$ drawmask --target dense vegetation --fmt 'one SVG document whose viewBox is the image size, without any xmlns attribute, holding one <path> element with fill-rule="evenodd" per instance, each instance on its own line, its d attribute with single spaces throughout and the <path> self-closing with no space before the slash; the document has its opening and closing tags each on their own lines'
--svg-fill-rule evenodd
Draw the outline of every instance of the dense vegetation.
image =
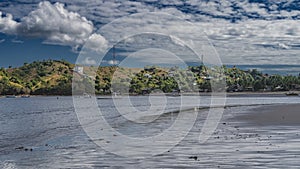
<svg viewBox="0 0 300 169">
<path fill-rule="evenodd" d="M 2 68 L 0 70 L 0 94 L 5 95 L 28 94 L 41 95 L 39 94 L 46 95 L 66 95 L 71 94 L 71 87 L 72 77 L 73 65 L 65 61 L 58 61 L 49 60 L 45 61 L 39 62 L 34 62 L 30 64 L 24 63 L 24 65 L 18 68 L 10 68 L 6 69 Z"/>
<path fill-rule="evenodd" d="M 138 94 L 143 94 L 153 92 L 163 92 L 168 93 L 173 91 L 192 92 L 207 92 L 211 91 L 211 82 L 216 82 L 215 79 L 222 79 L 226 81 L 226 90 L 230 92 L 241 91 L 279 91 L 300 90 L 300 77 L 288 75 L 286 76 L 264 74 L 254 69 L 245 71 L 237 68 L 217 67 L 211 68 L 203 66 L 196 66 L 190 67 L 186 70 L 177 67 L 169 68 L 163 68 L 152 66 L 145 67 L 144 69 L 134 68 L 121 68 L 116 66 L 95 68 L 91 67 L 83 67 L 84 71 L 81 73 L 74 71 L 74 65 L 65 61 L 45 60 L 47 61 L 34 62 L 29 64 L 25 63 L 23 66 L 16 68 L 0 68 L 0 95 L 19 95 L 23 94 L 40 95 L 72 95 L 72 76 L 82 77 L 83 84 L 90 84 L 81 86 L 77 84 L 74 87 L 79 94 L 85 91 L 95 92 L 97 94 L 109 94 L 112 92 L 128 92 Z M 93 77 L 87 75 L 96 70 L 96 75 Z M 225 72 L 223 76 L 221 72 Z"/>
</svg>

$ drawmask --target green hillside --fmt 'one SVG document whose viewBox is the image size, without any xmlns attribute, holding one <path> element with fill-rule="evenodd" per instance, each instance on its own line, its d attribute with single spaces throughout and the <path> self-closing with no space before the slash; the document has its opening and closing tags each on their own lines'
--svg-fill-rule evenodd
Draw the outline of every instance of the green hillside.
<svg viewBox="0 0 300 169">
<path fill-rule="evenodd" d="M 5 69 L 1 68 L 0 73 L 0 90 L 1 94 L 5 95 L 16 94 L 54 94 L 52 95 L 60 94 L 64 95 L 67 94 L 71 94 L 71 90 L 72 72 L 74 65 L 71 64 L 65 61 L 60 61 L 48 60 L 46 61 L 39 62 L 35 62 L 28 64 L 25 62 L 23 66 L 16 68 L 11 68 Z"/>
<path fill-rule="evenodd" d="M 98 94 L 109 94 L 112 92 L 120 92 L 122 93 L 129 92 L 133 94 L 143 94 L 155 91 L 163 92 L 167 93 L 176 90 L 180 90 L 183 92 L 207 92 L 211 91 L 211 82 L 221 78 L 226 79 L 226 90 L 230 92 L 257 91 L 279 91 L 300 90 L 300 77 L 296 76 L 290 76 L 272 75 L 264 74 L 256 70 L 243 70 L 236 68 L 218 67 L 210 68 L 203 66 L 196 66 L 190 67 L 186 70 L 177 67 L 169 68 L 164 68 L 152 66 L 148 66 L 143 69 L 139 68 L 123 68 L 115 66 L 94 68 L 95 67 L 83 67 L 83 73 L 74 72 L 74 65 L 65 61 L 49 60 L 44 61 L 37 61 L 29 64 L 25 63 L 23 66 L 15 68 L 0 68 L 0 95 L 20 95 L 24 94 L 39 95 L 72 95 L 72 83 L 73 75 L 81 77 L 82 82 L 90 85 L 74 85 L 75 91 L 81 94 L 85 91 L 91 92 L 95 91 Z M 97 72 L 94 77 L 88 76 L 92 72 Z M 220 72 L 225 72 L 223 77 Z"/>
</svg>

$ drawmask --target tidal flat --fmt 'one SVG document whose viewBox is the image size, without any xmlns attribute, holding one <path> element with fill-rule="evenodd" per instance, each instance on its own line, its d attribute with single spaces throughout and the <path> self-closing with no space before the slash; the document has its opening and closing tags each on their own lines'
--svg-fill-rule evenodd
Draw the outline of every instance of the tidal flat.
<svg viewBox="0 0 300 169">
<path fill-rule="evenodd" d="M 199 143 L 199 136 L 210 109 L 197 109 L 197 118 L 192 128 L 184 139 L 170 149 L 158 155 L 137 158 L 123 157 L 107 151 L 95 144 L 93 139 L 89 138 L 79 122 L 74 107 L 72 97 L 34 97 L 25 99 L 17 98 L 8 99 L 0 98 L 0 168 L 116 168 L 239 168 L 243 167 L 252 168 L 299 168 L 300 149 L 299 120 L 300 97 L 272 97 L 268 96 L 254 97 L 232 97 L 226 99 L 224 112 L 214 131 L 207 141 L 203 143 Z M 170 127 L 179 114 L 175 113 L 167 113 L 178 109 L 181 105 L 180 97 L 168 97 L 166 106 L 156 119 L 149 123 L 141 124 L 136 124 L 125 119 L 121 116 L 117 116 L 115 105 L 112 99 L 96 100 L 103 112 L 108 123 L 120 133 L 133 137 L 150 137 L 156 135 Z M 133 106 L 140 111 L 149 109 L 150 104 L 149 97 L 145 96 L 130 97 Z M 200 107 L 210 106 L 210 96 L 201 96 L 201 103 L 197 105 L 182 105 L 186 108 L 195 106 Z M 186 99 L 194 100 L 196 96 L 186 96 Z M 106 140 L 105 144 L 114 144 Z M 121 104 L 122 99 L 118 99 Z"/>
</svg>

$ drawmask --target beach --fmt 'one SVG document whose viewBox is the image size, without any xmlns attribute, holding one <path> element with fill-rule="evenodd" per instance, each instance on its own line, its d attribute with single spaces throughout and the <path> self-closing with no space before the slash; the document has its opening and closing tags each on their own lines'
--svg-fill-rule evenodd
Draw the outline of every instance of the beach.
<svg viewBox="0 0 300 169">
<path fill-rule="evenodd" d="M 58 100 L 54 97 L 34 97 L 26 99 L 13 98 L 9 99 L 1 98 L 1 107 L 5 107 L 0 113 L 0 131 L 1 135 L 0 142 L 0 168 L 7 168 L 93 168 L 103 168 L 107 167 L 118 168 L 287 168 L 299 168 L 300 146 L 298 119 L 298 111 L 300 107 L 300 97 L 231 97 L 227 98 L 225 111 L 215 130 L 206 142 L 200 144 L 199 137 L 204 123 L 207 117 L 209 109 L 198 109 L 198 114 L 194 125 L 185 138 L 173 147 L 158 155 L 137 158 L 123 157 L 104 150 L 103 148 L 95 144 L 93 140 L 89 138 L 79 123 L 73 108 L 72 97 L 62 97 Z M 148 124 L 135 124 L 119 116 L 115 116 L 110 112 L 114 111 L 112 99 L 103 99 L 97 101 L 100 106 L 104 106 L 108 113 L 105 117 L 110 124 L 120 133 L 133 137 L 147 137 L 159 134 L 172 125 L 174 119 L 178 118 L 178 113 L 164 113 L 155 120 Z M 144 96 L 132 97 L 132 101 L 141 111 L 148 108 L 148 97 Z M 169 97 L 170 103 L 167 107 L 168 111 L 176 108 L 181 97 Z M 210 103 L 206 95 L 202 100 L 200 107 L 205 107 Z M 116 146 L 111 142 L 103 140 L 106 145 Z M 123 140 L 119 140 L 121 146 Z M 123 151 L 135 151 L 131 149 Z M 22 108 L 15 105 L 19 104 Z M 191 113 L 187 111 L 183 113 Z M 173 138 L 169 138 L 168 142 Z"/>
<path fill-rule="evenodd" d="M 252 112 L 245 115 L 238 116 L 234 118 L 234 119 L 247 122 L 249 124 L 247 125 L 268 126 L 272 125 L 277 126 L 292 126 L 296 125 L 296 126 L 300 125 L 300 104 L 284 104 L 282 105 L 268 105 L 261 107 L 252 109 L 251 111 Z"/>
</svg>

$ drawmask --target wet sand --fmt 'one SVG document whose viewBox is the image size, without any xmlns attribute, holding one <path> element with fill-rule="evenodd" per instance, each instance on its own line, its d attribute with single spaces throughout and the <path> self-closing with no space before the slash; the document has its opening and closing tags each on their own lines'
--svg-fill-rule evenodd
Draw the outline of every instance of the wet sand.
<svg viewBox="0 0 300 169">
<path fill-rule="evenodd" d="M 27 99 L 2 99 L 2 110 L 0 114 L 0 168 L 122 168 L 238 168 L 259 168 L 263 169 L 276 168 L 300 168 L 299 160 L 300 156 L 300 137 L 298 112 L 300 104 L 290 104 L 300 102 L 300 97 L 261 97 L 253 98 L 233 97 L 227 98 L 227 104 L 222 118 L 218 123 L 217 128 L 205 143 L 199 143 L 199 137 L 208 114 L 208 109 L 200 109 L 194 126 L 183 140 L 172 148 L 161 154 L 144 158 L 135 159 L 119 156 L 109 152 L 98 146 L 87 136 L 80 125 L 73 109 L 73 101 L 71 97 L 62 97 L 58 100 L 54 97 L 36 97 Z M 112 121 L 112 126 L 121 133 L 132 137 L 151 136 L 159 134 L 163 130 L 168 128 L 177 117 L 178 113 L 167 113 L 151 123 L 147 124 L 133 124 L 129 121 L 125 121 L 109 111 L 110 116 L 106 116 L 108 121 Z M 134 97 L 136 105 L 147 109 L 148 97 Z M 97 100 L 108 110 L 112 110 L 112 99 Z M 176 108 L 178 103 L 175 98 L 170 98 L 172 108 Z M 211 101 L 204 96 L 204 104 L 200 106 L 205 107 Z M 170 143 L 171 138 L 161 143 L 161 148 Z M 105 139 L 106 145 L 117 146 L 112 142 Z M 134 152 L 133 148 L 125 151 Z M 90 99 L 84 99 L 87 103 Z M 212 122 L 217 119 L 212 118 Z"/>
<path fill-rule="evenodd" d="M 248 123 L 248 125 L 268 126 L 271 125 L 281 125 L 285 126 L 296 125 L 300 125 L 300 104 L 283 104 L 279 105 L 267 105 L 249 110 L 249 112 L 243 115 L 238 115 L 232 119 L 244 121 Z"/>
</svg>

